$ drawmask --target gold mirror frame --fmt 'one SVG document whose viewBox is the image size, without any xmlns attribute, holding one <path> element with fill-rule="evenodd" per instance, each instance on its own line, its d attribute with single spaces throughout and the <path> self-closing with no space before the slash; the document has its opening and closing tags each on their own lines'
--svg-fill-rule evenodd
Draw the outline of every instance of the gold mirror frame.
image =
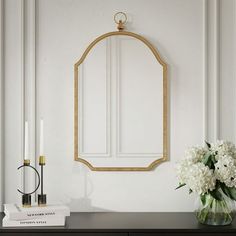
<svg viewBox="0 0 236 236">
<path fill-rule="evenodd" d="M 87 47 L 79 61 L 74 64 L 74 160 L 82 163 L 86 165 L 90 170 L 95 171 L 149 171 L 153 169 L 158 165 L 163 162 L 167 161 L 168 157 L 168 136 L 167 134 L 168 130 L 167 121 L 168 123 L 167 112 L 167 65 L 161 58 L 154 46 L 146 39 L 140 35 L 131 32 L 125 31 L 113 31 L 115 32 L 110 32 L 102 35 L 98 37 Z M 84 159 L 79 156 L 79 152 L 78 139 L 79 141 L 78 132 L 79 125 L 78 106 L 78 96 L 79 78 L 78 73 L 79 69 L 79 65 L 82 64 L 90 50 L 99 42 L 104 39 L 111 36 L 115 36 L 117 35 L 124 35 L 132 37 L 137 39 L 143 42 L 151 51 L 157 60 L 163 67 L 163 157 L 154 161 L 146 167 L 95 167 L 90 163 Z"/>
</svg>

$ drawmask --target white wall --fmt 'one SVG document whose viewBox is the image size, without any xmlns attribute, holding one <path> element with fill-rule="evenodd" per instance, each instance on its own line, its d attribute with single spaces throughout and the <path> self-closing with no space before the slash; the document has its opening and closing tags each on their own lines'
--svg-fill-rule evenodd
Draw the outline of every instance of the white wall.
<svg viewBox="0 0 236 236">
<path fill-rule="evenodd" d="M 60 200 L 70 203 L 72 211 L 192 211 L 194 207 L 194 196 L 189 197 L 187 190 L 174 190 L 177 184 L 174 168 L 176 162 L 181 158 L 186 147 L 197 144 L 202 144 L 205 139 L 212 141 L 219 138 L 235 141 L 236 130 L 235 121 L 235 43 L 235 19 L 236 3 L 232 0 L 151 0 L 147 1 L 143 0 L 79 0 L 6 0 L 4 4 L 4 33 L 1 38 L 4 44 L 4 60 L 0 62 L 4 70 L 1 82 L 4 86 L 4 110 L 1 114 L 4 119 L 4 133 L 1 129 L 1 137 L 4 141 L 3 163 L 5 171 L 1 170 L 1 177 L 4 181 L 0 182 L 4 192 L 1 202 L 19 202 L 20 197 L 16 190 L 20 184 L 20 176 L 16 169 L 22 160 L 23 134 L 23 120 L 28 119 L 31 125 L 31 146 L 30 151 L 33 162 L 38 153 L 37 142 L 38 131 L 34 128 L 41 116 L 45 121 L 45 151 L 47 159 L 45 186 L 49 201 Z M 113 16 L 116 11 L 125 11 L 129 17 L 128 29 L 144 36 L 154 44 L 169 67 L 168 73 L 170 102 L 169 106 L 170 124 L 170 160 L 162 164 L 150 172 L 92 172 L 80 163 L 73 161 L 73 65 L 79 58 L 89 43 L 96 37 L 106 32 L 115 30 Z"/>
</svg>

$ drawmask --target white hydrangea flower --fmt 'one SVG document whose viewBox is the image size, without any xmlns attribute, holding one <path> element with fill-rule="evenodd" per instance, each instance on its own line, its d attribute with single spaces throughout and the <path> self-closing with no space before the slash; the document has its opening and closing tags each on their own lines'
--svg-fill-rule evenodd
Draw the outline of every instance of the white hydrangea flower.
<svg viewBox="0 0 236 236">
<path fill-rule="evenodd" d="M 235 159 L 228 155 L 226 155 L 219 159 L 215 165 L 215 175 L 217 179 L 226 184 L 226 186 L 231 187 L 236 187 L 236 172 Z"/>
<path fill-rule="evenodd" d="M 191 160 L 193 159 L 185 159 L 181 160 L 177 165 L 176 168 L 177 176 L 179 180 L 179 183 L 183 184 L 186 183 L 186 182 L 188 178 L 189 172 L 188 174 L 189 168 L 195 163 Z"/>
<path fill-rule="evenodd" d="M 236 159 L 236 149 L 234 144 L 228 141 L 218 140 L 216 141 L 218 142 L 211 144 L 211 149 L 210 147 L 211 152 L 215 155 L 215 158 L 217 161 L 222 158 L 226 155 L 228 155 Z"/>
<path fill-rule="evenodd" d="M 209 167 L 204 165 L 204 164 L 200 162 L 190 166 L 188 173 L 188 178 L 186 182 L 187 186 L 194 192 L 200 195 L 208 192 L 214 190 L 216 182 L 216 179 L 214 175 L 213 170 L 209 169 Z"/>
<path fill-rule="evenodd" d="M 196 163 L 202 160 L 207 151 L 207 149 L 206 148 L 195 146 L 197 147 L 192 147 L 186 150 L 185 153 L 184 157 L 187 159 L 191 160 L 195 163 Z"/>
</svg>

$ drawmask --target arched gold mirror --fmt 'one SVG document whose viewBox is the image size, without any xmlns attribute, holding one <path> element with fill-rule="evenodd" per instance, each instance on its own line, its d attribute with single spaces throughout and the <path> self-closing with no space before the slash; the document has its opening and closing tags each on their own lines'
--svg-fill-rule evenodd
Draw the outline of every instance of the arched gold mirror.
<svg viewBox="0 0 236 236">
<path fill-rule="evenodd" d="M 167 65 L 161 58 L 154 46 L 146 39 L 140 35 L 130 32 L 124 30 L 124 24 L 127 19 L 123 12 L 115 15 L 115 20 L 118 25 L 118 31 L 106 33 L 95 39 L 87 48 L 81 57 L 74 65 L 74 159 L 85 164 L 93 171 L 147 171 L 152 169 L 162 162 L 167 160 L 168 145 L 167 136 Z M 124 19 L 116 20 L 122 13 Z"/>
</svg>

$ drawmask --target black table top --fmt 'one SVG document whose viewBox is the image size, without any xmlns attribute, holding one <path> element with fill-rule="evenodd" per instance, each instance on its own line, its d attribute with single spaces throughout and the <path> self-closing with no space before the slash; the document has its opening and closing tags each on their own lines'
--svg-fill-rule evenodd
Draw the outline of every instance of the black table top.
<svg viewBox="0 0 236 236">
<path fill-rule="evenodd" d="M 71 216 L 67 218 L 65 227 L 42 227 L 8 228 L 3 228 L 1 224 L 0 228 L 0 232 L 37 232 L 40 228 L 40 232 L 88 232 L 86 233 L 93 232 L 150 232 L 219 232 L 236 232 L 236 218 L 231 225 L 225 226 L 208 226 L 199 224 L 196 218 L 194 213 L 150 213 L 152 212 L 145 213 L 141 212 L 133 213 L 113 213 L 109 212 L 105 213 L 98 212 L 100 213 L 71 213 Z M 4 215 L 3 213 L 0 213 L 0 219 L 1 223 Z"/>
</svg>

